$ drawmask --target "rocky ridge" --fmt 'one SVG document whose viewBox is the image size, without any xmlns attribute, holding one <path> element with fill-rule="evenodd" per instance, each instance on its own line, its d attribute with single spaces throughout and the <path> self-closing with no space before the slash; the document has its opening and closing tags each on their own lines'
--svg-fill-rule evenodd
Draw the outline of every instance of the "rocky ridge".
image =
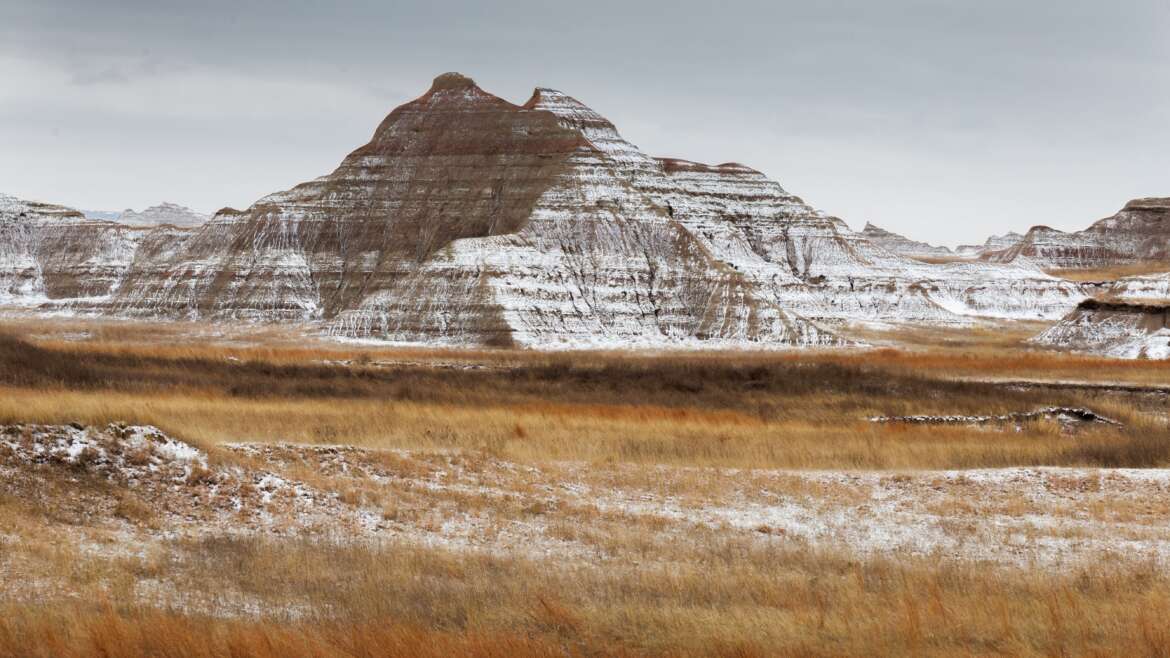
<svg viewBox="0 0 1170 658">
<path fill-rule="evenodd" d="M 913 240 L 901 235 L 881 228 L 871 223 L 867 223 L 860 234 L 876 245 L 896 254 L 916 259 L 925 259 L 954 257 L 955 253 L 945 246 L 934 246 L 927 243 Z"/>
<path fill-rule="evenodd" d="M 1088 269 L 1137 264 L 1154 261 L 1170 263 L 1170 198 L 1147 198 L 1132 200 L 1118 213 L 1095 223 L 1082 231 L 1068 233 L 1043 226 L 1034 227 L 1017 243 L 1007 249 L 985 253 L 980 257 L 991 262 L 1016 262 L 1026 260 L 1048 269 Z"/>
</svg>

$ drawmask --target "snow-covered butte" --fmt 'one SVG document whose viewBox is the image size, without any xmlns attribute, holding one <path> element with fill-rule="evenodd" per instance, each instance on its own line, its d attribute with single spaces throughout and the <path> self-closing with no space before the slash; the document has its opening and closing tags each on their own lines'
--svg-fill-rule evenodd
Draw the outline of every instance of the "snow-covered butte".
<svg viewBox="0 0 1170 658">
<path fill-rule="evenodd" d="M 0 222 L 0 281 L 9 301 L 42 308 L 71 308 L 130 317 L 318 322 L 339 337 L 448 344 L 505 344 L 537 347 L 628 346 L 776 347 L 842 344 L 836 326 L 854 320 L 962 324 L 973 318 L 1060 318 L 1085 297 L 1079 286 L 1043 273 L 1028 261 L 930 264 L 896 254 L 808 204 L 753 168 L 734 163 L 711 165 L 647 155 L 620 135 L 613 123 L 565 93 L 539 87 L 524 105 L 516 105 L 485 92 L 464 75 L 440 75 L 426 93 L 389 113 L 367 144 L 350 153 L 333 173 L 262 198 L 246 210 L 224 209 L 198 227 L 131 228 L 62 209 L 55 225 L 44 212 L 2 212 Z"/>
</svg>

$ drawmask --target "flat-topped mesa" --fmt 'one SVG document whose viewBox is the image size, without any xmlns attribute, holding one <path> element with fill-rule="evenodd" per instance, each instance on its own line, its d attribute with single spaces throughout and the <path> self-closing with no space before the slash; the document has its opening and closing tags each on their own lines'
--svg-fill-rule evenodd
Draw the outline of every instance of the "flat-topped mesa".
<svg viewBox="0 0 1170 658">
<path fill-rule="evenodd" d="M 1032 339 L 1034 343 L 1051 347 L 1070 349 L 1123 358 L 1170 358 L 1170 272 L 1121 278 L 1101 292 L 1100 296 L 1084 300 L 1054 326 Z"/>
<path fill-rule="evenodd" d="M 15 218 L 34 218 L 45 219 L 56 218 L 80 220 L 84 218 L 84 214 L 75 209 L 59 205 L 22 199 L 6 194 L 0 193 L 0 215 Z"/>
<path fill-rule="evenodd" d="M 1083 301 L 1078 305 L 1078 309 L 1088 311 L 1095 311 L 1122 312 L 1140 314 L 1152 316 L 1161 316 L 1161 327 L 1170 327 L 1170 300 L 1150 301 L 1146 302 L 1129 300 L 1114 300 L 1090 298 Z"/>
</svg>

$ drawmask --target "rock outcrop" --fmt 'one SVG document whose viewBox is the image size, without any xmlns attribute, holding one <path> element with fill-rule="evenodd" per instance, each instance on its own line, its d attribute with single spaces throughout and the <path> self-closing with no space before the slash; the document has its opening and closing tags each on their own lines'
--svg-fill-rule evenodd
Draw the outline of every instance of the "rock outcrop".
<svg viewBox="0 0 1170 658">
<path fill-rule="evenodd" d="M 1087 299 L 1058 323 L 1031 340 L 1035 344 L 1120 358 L 1139 358 L 1162 359 L 1170 358 L 1170 299 L 1161 302 L 1107 301 Z"/>
<path fill-rule="evenodd" d="M 1130 265 L 1151 262 L 1170 262 L 1170 198 L 1147 198 L 1130 201 L 1119 213 L 1095 223 L 1085 230 L 1069 233 L 1043 226 L 1034 227 L 1016 244 L 1004 250 L 985 253 L 981 258 L 993 262 L 1014 262 L 1026 259 L 1042 267 L 1052 269 L 1089 269 Z"/>
<path fill-rule="evenodd" d="M 460 74 L 444 74 L 424 95 L 390 112 L 367 144 L 350 153 L 333 173 L 261 199 L 246 210 L 223 209 L 199 227 L 137 229 L 67 213 L 57 221 L 24 213 L 0 242 L 15 255 L 5 260 L 12 294 L 40 304 L 137 317 L 313 322 L 337 336 L 453 344 L 515 344 L 529 346 L 764 346 L 840 344 L 834 326 L 855 321 L 962 323 L 973 317 L 1058 318 L 1085 297 L 1077 286 L 1045 274 L 1028 262 L 929 264 L 896 254 L 815 209 L 754 169 L 734 163 L 712 165 L 648 156 L 623 139 L 611 122 L 578 101 L 555 90 L 539 89 L 521 106 L 494 97 Z"/>
<path fill-rule="evenodd" d="M 1066 349 L 1122 358 L 1170 358 L 1170 272 L 1158 274 L 1121 278 L 1099 291 L 1095 298 L 1085 300 L 1055 325 L 1031 340 L 1036 344 L 1059 349 Z"/>
<path fill-rule="evenodd" d="M 885 230 L 868 222 L 860 234 L 874 244 L 896 254 L 910 258 L 925 260 L 955 257 L 955 253 L 945 246 L 934 246 L 927 243 L 913 240 L 899 234 Z"/>
</svg>

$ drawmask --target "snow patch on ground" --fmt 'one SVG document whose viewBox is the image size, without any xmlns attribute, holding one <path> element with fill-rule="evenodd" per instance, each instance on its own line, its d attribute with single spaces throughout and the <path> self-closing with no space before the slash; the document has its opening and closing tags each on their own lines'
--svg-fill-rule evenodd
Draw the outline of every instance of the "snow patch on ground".
<svg viewBox="0 0 1170 658">
<path fill-rule="evenodd" d="M 803 471 L 570 463 L 526 465 L 466 451 L 377 451 L 345 446 L 241 444 L 223 446 L 224 455 L 216 459 L 153 428 L 117 425 L 95 428 L 26 425 L 0 427 L 0 490 L 34 491 L 48 478 L 96 477 L 148 501 L 156 524 L 144 529 L 110 518 L 114 546 L 128 532 L 125 551 L 138 552 L 144 542 L 217 535 L 319 536 L 342 542 L 396 542 L 451 550 L 608 564 L 630 559 L 621 543 L 608 540 L 625 532 L 650 547 L 643 559 L 669 554 L 668 546 L 699 550 L 725 539 L 839 551 L 864 556 L 918 556 L 1010 566 L 1035 565 L 1057 569 L 1122 555 L 1170 566 L 1170 469 L 1022 468 L 893 472 Z M 83 487 L 77 500 L 61 501 L 92 511 L 108 504 Z"/>
</svg>

